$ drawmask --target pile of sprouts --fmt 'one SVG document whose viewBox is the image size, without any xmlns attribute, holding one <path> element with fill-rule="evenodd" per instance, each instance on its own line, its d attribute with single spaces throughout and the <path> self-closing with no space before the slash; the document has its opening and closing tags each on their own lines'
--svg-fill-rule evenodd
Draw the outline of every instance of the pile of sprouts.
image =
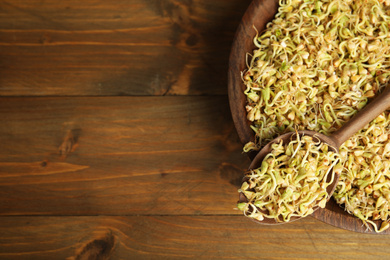
<svg viewBox="0 0 390 260">
<path fill-rule="evenodd" d="M 246 88 L 247 103 L 246 107 L 247 117 L 256 136 L 256 141 L 247 143 L 244 147 L 245 152 L 260 149 L 271 140 L 284 133 L 304 129 L 317 131 L 327 135 L 338 129 L 367 104 L 369 100 L 383 90 L 390 78 L 390 0 L 280 0 L 278 12 L 272 22 L 267 25 L 265 31 L 255 37 L 254 42 L 256 48 L 247 58 L 247 70 L 242 72 L 242 78 Z M 342 168 L 340 179 L 333 198 L 349 213 L 361 219 L 368 229 L 372 227 L 377 233 L 389 228 L 390 176 L 390 113 L 386 111 L 342 145 L 340 149 Z M 372 220 L 382 220 L 382 225 L 377 225 Z"/>
<path fill-rule="evenodd" d="M 271 145 L 272 151 L 265 156 L 259 168 L 248 171 L 245 176 L 245 180 L 239 190 L 246 198 L 247 202 L 242 202 L 238 204 L 238 208 L 248 217 L 261 221 L 265 218 L 273 219 L 277 222 L 288 222 L 293 217 L 304 217 L 314 212 L 317 207 L 324 208 L 329 197 L 327 188 L 334 180 L 335 174 L 339 174 L 342 168 L 335 166 L 339 160 L 338 154 L 329 150 L 328 145 L 309 136 L 298 136 L 284 145 L 282 141 Z"/>
</svg>

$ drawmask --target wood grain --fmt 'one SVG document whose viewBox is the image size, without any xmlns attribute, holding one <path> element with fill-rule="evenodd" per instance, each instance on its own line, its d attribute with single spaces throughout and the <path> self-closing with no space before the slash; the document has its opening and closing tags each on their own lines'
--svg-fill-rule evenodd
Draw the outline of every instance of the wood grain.
<svg viewBox="0 0 390 260">
<path fill-rule="evenodd" d="M 234 33 L 245 10 L 251 1 L 213 0 L 118 0 L 114 1 L 92 0 L 77 1 L 29 0 L 5 0 L 0 3 L 0 259 L 65 259 L 70 260 L 107 259 L 371 259 L 386 258 L 389 253 L 387 236 L 372 236 L 338 229 L 312 218 L 307 218 L 288 225 L 262 226 L 252 222 L 233 209 L 238 198 L 237 187 L 241 182 L 242 173 L 250 163 L 242 148 L 231 118 L 226 92 L 226 76 L 228 57 Z"/>
<path fill-rule="evenodd" d="M 0 96 L 27 96 L 122 95 L 177 95 L 226 94 L 228 57 L 234 33 L 241 18 L 250 1 L 219 0 L 215 1 L 169 0 L 158 1 L 144 0 L 121 0 L 111 1 L 91 0 L 85 1 L 18 0 L 0 2 Z"/>
<path fill-rule="evenodd" d="M 349 259 L 385 259 L 390 253 L 389 243 L 390 238 L 382 236 L 375 236 L 356 233 L 335 228 L 312 218 L 303 219 L 286 226 L 261 226 L 237 216 L 144 216 L 122 217 L 99 217 L 1 217 L 0 228 L 1 235 L 0 242 L 0 259 L 66 259 L 70 260 L 81 259 Z"/>
<path fill-rule="evenodd" d="M 244 171 L 249 164 L 249 160 L 241 151 L 241 147 L 229 114 L 228 101 L 226 97 L 81 97 L 77 98 L 0 98 L 0 215 L 84 215 L 179 214 L 239 214 L 233 209 L 238 198 L 237 187 L 240 183 Z"/>
</svg>

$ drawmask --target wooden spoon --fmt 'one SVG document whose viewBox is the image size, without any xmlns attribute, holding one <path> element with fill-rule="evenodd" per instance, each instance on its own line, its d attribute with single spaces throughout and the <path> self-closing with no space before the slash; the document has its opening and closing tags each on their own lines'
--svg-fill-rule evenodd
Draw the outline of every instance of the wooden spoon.
<svg viewBox="0 0 390 260">
<path fill-rule="evenodd" d="M 388 87 L 366 106 L 356 115 L 342 127 L 329 136 L 313 131 L 306 130 L 295 132 L 286 133 L 276 138 L 263 147 L 258 154 L 257 154 L 248 169 L 255 169 L 260 167 L 264 157 L 272 151 L 271 146 L 274 142 L 278 143 L 282 140 L 285 145 L 295 138 L 297 134 L 302 135 L 312 136 L 313 138 L 317 138 L 328 145 L 331 150 L 338 153 L 341 145 L 362 128 L 378 116 L 390 106 L 390 87 Z M 339 176 L 338 175 L 333 177 L 333 182 L 326 188 L 330 199 L 337 185 Z M 273 219 L 265 218 L 261 221 L 252 219 L 262 224 L 278 224 L 289 223 L 287 222 L 278 222 Z M 244 194 L 240 192 L 239 202 L 246 202 L 248 201 Z M 300 217 L 292 217 L 289 222 L 302 218 Z M 327 177 L 329 182 L 332 178 L 333 172 Z M 320 207 L 317 207 L 313 210 L 317 210 Z M 245 177 L 243 181 L 246 181 Z"/>
</svg>

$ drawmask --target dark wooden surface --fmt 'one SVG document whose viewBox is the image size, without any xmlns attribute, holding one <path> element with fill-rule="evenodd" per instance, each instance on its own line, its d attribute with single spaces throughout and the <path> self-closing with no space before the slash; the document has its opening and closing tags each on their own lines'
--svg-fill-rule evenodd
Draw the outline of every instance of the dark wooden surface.
<svg viewBox="0 0 390 260">
<path fill-rule="evenodd" d="M 0 3 L 0 259 L 371 259 L 386 258 L 390 252 L 388 236 L 363 234 L 336 228 L 311 217 L 287 225 L 261 226 L 241 216 L 234 208 L 238 198 L 237 189 L 243 172 L 250 163 L 242 148 L 230 115 L 227 87 L 228 58 L 235 30 L 250 1 L 216 0 L 173 1 L 124 0 L 108 1 L 89 0 L 81 1 L 15 0 Z"/>
<path fill-rule="evenodd" d="M 184 0 L 180 1 L 168 0 L 116 0 L 112 1 L 96 0 L 81 1 L 77 0 L 58 1 L 50 0 L 1 0 L 0 5 L 0 45 L 1 49 L 0 58 L 0 94 L 8 96 L 85 95 L 93 96 L 108 95 L 199 95 L 203 94 L 222 95 L 226 94 L 228 57 L 235 30 L 246 8 L 250 1 L 216 0 Z"/>
</svg>

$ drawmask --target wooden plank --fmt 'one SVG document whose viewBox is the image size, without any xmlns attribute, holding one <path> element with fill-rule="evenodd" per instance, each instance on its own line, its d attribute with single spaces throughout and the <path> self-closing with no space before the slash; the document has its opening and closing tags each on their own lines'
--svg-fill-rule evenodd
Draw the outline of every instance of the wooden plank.
<svg viewBox="0 0 390 260">
<path fill-rule="evenodd" d="M 81 1 L 17 0 L 15 1 L 0 1 L 0 95 L 8 96 L 85 95 L 177 95 L 226 94 L 228 57 L 235 30 L 246 8 L 251 1 L 219 0 L 215 1 L 199 0 L 195 1 L 177 0 L 152 1 L 148 0 L 122 0 L 112 1 L 90 0 Z"/>
<path fill-rule="evenodd" d="M 53 98 L 0 98 L 0 215 L 98 215 L 102 214 L 117 215 L 148 214 L 239 214 L 233 209 L 238 198 L 237 187 L 241 180 L 243 172 L 249 164 L 249 160 L 243 152 L 231 119 L 226 97 L 195 97 L 103 97 Z"/>
<path fill-rule="evenodd" d="M 349 259 L 385 259 L 390 253 L 390 236 L 376 236 L 351 232 L 335 228 L 309 217 L 296 222 L 284 225 L 270 226 L 259 225 L 239 216 L 153 216 L 108 217 L 0 217 L 0 259 L 150 259 Z"/>
</svg>

